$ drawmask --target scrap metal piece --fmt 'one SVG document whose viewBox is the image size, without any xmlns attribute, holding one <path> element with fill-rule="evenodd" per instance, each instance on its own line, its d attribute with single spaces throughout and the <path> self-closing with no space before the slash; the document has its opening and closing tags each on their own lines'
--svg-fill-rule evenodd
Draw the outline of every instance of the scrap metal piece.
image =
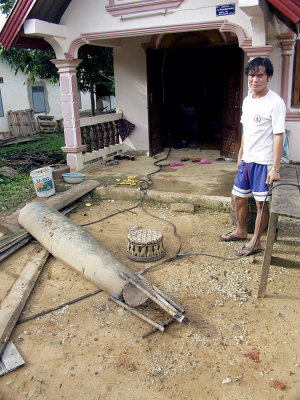
<svg viewBox="0 0 300 400">
<path fill-rule="evenodd" d="M 0 358 L 0 376 L 4 375 L 14 370 L 19 367 L 24 366 L 25 362 L 18 351 L 13 342 L 9 340 L 6 344 L 6 345 L 2 354 Z"/>
<path fill-rule="evenodd" d="M 125 272 L 121 272 L 120 276 L 144 293 L 152 300 L 179 322 L 188 323 L 190 322 L 184 314 L 184 310 L 182 309 L 173 302 L 170 302 L 168 297 L 164 294 L 150 282 L 143 277 L 139 275 L 135 278 L 128 276 Z"/>
</svg>

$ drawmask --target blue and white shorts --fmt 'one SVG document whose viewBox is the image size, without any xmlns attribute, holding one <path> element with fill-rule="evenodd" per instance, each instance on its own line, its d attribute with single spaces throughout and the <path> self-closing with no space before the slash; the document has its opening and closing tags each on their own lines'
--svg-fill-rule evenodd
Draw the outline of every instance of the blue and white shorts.
<svg viewBox="0 0 300 400">
<path fill-rule="evenodd" d="M 259 164 L 253 163 L 246 163 L 242 161 L 235 179 L 234 184 L 232 191 L 232 194 L 239 197 L 245 198 L 253 196 L 256 201 L 264 201 L 267 195 L 267 201 L 271 200 L 271 194 L 268 195 L 270 188 L 266 183 L 267 176 L 268 172 L 268 165 Z"/>
</svg>

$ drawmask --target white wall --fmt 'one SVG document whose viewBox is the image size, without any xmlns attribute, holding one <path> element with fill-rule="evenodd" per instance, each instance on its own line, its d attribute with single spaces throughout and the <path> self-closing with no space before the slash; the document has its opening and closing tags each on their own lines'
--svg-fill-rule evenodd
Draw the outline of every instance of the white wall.
<svg viewBox="0 0 300 400">
<path fill-rule="evenodd" d="M 84 92 L 86 93 L 81 92 L 80 94 L 81 100 L 81 106 L 80 111 L 83 110 L 90 110 L 91 108 L 90 93 L 88 92 Z"/>
<path fill-rule="evenodd" d="M 290 132 L 289 137 L 289 143 L 288 152 L 287 157 L 288 155 L 289 160 L 294 161 L 300 162 L 300 133 L 299 122 L 295 122 L 289 121 L 287 122 L 286 123 L 286 129 Z"/>
<path fill-rule="evenodd" d="M 7 117 L 7 111 L 12 111 L 23 110 L 31 108 L 28 92 L 28 86 L 27 77 L 22 72 L 18 72 L 17 75 L 11 69 L 7 62 L 3 61 L 0 64 L 0 76 L 3 77 L 3 82 L 0 86 L 1 93 L 4 112 L 4 117 L 0 117 L 0 132 L 9 132 L 9 125 Z M 59 85 L 52 85 L 50 82 L 46 81 L 42 81 L 45 86 L 46 102 L 48 98 L 49 110 L 48 115 L 52 115 L 60 119 L 62 115 L 61 106 Z M 36 83 L 40 82 L 38 79 Z M 39 114 L 35 114 L 36 117 Z"/>
<path fill-rule="evenodd" d="M 144 150 L 149 151 L 148 126 L 147 95 L 146 57 L 144 49 L 141 47 L 141 43 L 147 42 L 150 39 L 143 37 L 138 37 L 123 40 L 122 47 L 114 48 L 114 68 L 116 92 L 116 107 L 123 111 L 125 118 L 137 126 L 123 144 L 134 150 Z"/>
<path fill-rule="evenodd" d="M 234 15 L 216 17 L 216 6 L 228 3 L 217 0 L 186 0 L 177 8 L 169 10 L 167 15 L 154 15 L 122 20 L 118 17 L 112 16 L 105 8 L 109 1 L 89 0 L 72 0 L 61 20 L 60 24 L 68 26 L 68 36 L 66 39 L 59 41 L 63 51 L 67 51 L 70 44 L 73 40 L 79 38 L 81 34 L 100 32 L 109 35 L 112 31 L 112 37 L 120 37 L 132 36 L 132 30 L 138 29 L 140 35 L 146 34 L 144 30 L 157 28 L 159 32 L 160 27 L 170 27 L 170 33 L 173 25 L 196 24 L 203 22 L 213 21 L 220 22 L 226 20 L 231 23 L 242 26 L 248 36 L 251 36 L 251 25 L 250 20 L 246 14 L 238 6 L 238 2 L 235 2 L 236 6 L 236 11 Z M 85 14 L 85 18 L 81 17 Z"/>
<path fill-rule="evenodd" d="M 6 62 L 0 62 L 0 75 L 3 79 L 3 83 L 0 86 L 2 101 L 3 105 L 4 117 L 0 117 L 0 132 L 9 132 L 9 126 L 8 121 L 6 115 L 8 110 L 12 110 L 14 111 L 28 109 L 29 107 L 29 102 L 27 94 L 27 89 L 25 84 L 26 78 L 24 74 L 20 73 L 16 75 L 14 73 Z"/>
<path fill-rule="evenodd" d="M 116 109 L 116 101 L 115 96 L 111 95 L 112 96 L 103 96 L 103 107 L 106 108 L 107 111 L 111 111 Z"/>
<path fill-rule="evenodd" d="M 7 111 L 12 111 L 23 110 L 31 108 L 29 91 L 31 90 L 27 81 L 27 77 L 22 72 L 18 72 L 17 75 L 11 69 L 7 62 L 3 61 L 0 64 L 0 75 L 3 79 L 3 83 L 0 86 L 2 100 L 4 112 L 4 117 L 0 117 L 0 138 L 4 136 L 4 132 L 9 132 L 9 125 L 7 117 Z M 42 115 L 49 115 L 53 116 L 57 119 L 62 119 L 61 98 L 59 84 L 54 85 L 46 80 L 36 80 L 35 84 L 42 83 L 45 87 L 45 97 L 49 108 L 46 113 L 42 113 Z M 91 106 L 89 93 L 81 93 L 82 110 L 89 110 Z M 34 115 L 37 117 L 38 113 Z"/>
</svg>

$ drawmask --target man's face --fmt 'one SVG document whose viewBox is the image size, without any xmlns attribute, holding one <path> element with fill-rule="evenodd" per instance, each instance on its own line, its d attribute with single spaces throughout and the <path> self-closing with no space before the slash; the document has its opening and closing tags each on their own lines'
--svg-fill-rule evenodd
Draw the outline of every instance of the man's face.
<svg viewBox="0 0 300 400">
<path fill-rule="evenodd" d="M 266 95 L 268 90 L 267 89 L 267 85 L 268 81 L 272 78 L 270 76 L 268 77 L 264 66 L 259 66 L 258 69 L 254 70 L 250 70 L 248 76 L 248 80 L 249 86 L 255 96 L 261 97 Z"/>
</svg>

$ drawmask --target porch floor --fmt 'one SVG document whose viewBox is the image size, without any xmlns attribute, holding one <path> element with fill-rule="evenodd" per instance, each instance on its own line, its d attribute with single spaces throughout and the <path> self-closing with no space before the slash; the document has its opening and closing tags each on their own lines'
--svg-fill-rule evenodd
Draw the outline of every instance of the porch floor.
<svg viewBox="0 0 300 400">
<path fill-rule="evenodd" d="M 161 153 L 153 157 L 141 156 L 135 156 L 135 161 L 127 160 L 118 160 L 119 163 L 115 165 L 109 165 L 104 162 L 97 162 L 85 167 L 81 172 L 86 174 L 86 179 L 97 180 L 100 184 L 96 191 L 100 194 L 102 198 L 111 199 L 136 199 L 141 197 L 141 193 L 136 190 L 135 187 L 127 185 L 120 185 L 121 182 L 129 176 L 136 176 L 142 179 L 147 179 L 147 175 L 151 173 L 152 183 L 148 190 L 147 197 L 154 200 L 158 200 L 163 202 L 188 201 L 196 204 L 200 204 L 204 202 L 222 204 L 227 208 L 231 201 L 231 190 L 237 169 L 235 160 L 228 159 L 222 160 L 219 150 L 205 150 L 199 151 L 198 149 L 182 148 L 184 149 L 172 149 L 167 159 L 159 162 L 157 161 L 166 157 L 168 153 L 168 148 Z M 195 158 L 211 160 L 211 164 L 197 164 L 191 160 Z M 177 166 L 173 167 L 167 164 L 180 162 L 184 156 L 190 159 L 184 162 L 182 166 Z M 163 167 L 159 172 L 155 173 L 159 168 L 159 165 L 168 165 Z M 156 161 L 158 165 L 153 165 Z"/>
</svg>

